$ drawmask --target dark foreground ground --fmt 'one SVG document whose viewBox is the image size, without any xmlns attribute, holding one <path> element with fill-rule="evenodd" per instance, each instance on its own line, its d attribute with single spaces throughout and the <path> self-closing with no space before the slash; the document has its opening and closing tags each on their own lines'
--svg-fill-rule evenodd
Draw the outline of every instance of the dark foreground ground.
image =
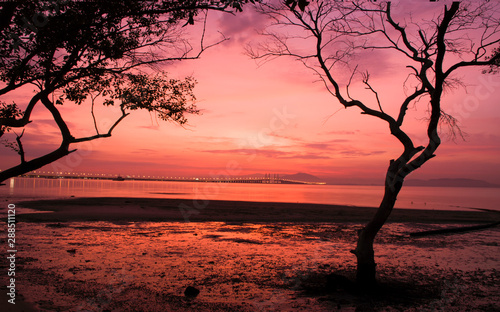
<svg viewBox="0 0 500 312">
<path fill-rule="evenodd" d="M 500 230 L 496 227 L 481 231 L 423 237 L 410 237 L 408 233 L 491 222 L 498 219 L 498 213 L 473 211 L 469 212 L 408 210 L 395 210 L 388 224 L 382 230 L 375 245 L 380 286 L 372 293 L 357 291 L 352 283 L 355 272 L 355 258 L 349 251 L 354 248 L 357 230 L 374 214 L 372 208 L 293 204 L 147 199 L 106 198 L 26 202 L 16 206 L 53 212 L 16 215 L 16 306 L 9 305 L 4 291 L 0 311 L 500 311 L 499 237 Z M 189 285 L 201 291 L 196 297 L 188 297 L 183 292 Z M 0 271 L 6 272 L 9 264 L 6 255 L 0 259 Z M 0 244 L 7 246 L 5 226 Z M 0 282 L 7 286 L 7 274 L 3 273 Z"/>
<path fill-rule="evenodd" d="M 20 220 L 34 222 L 42 221 L 51 222 L 84 221 L 168 221 L 201 222 L 210 221 L 233 222 L 342 222 L 364 223 L 371 219 L 375 211 L 373 208 L 350 206 L 311 204 L 251 202 L 203 200 L 131 198 L 74 198 L 62 200 L 44 200 L 19 203 L 18 207 L 27 207 L 43 211 L 51 211 L 52 213 L 20 215 Z M 436 223 L 484 223 L 500 217 L 499 212 L 468 211 L 418 210 L 414 209 L 395 209 L 390 217 L 389 222 Z"/>
</svg>

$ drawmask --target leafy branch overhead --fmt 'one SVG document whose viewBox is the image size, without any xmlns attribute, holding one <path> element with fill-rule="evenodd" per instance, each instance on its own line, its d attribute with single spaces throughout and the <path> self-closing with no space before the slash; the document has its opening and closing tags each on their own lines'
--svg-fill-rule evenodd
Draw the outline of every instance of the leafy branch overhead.
<svg viewBox="0 0 500 312">
<path fill-rule="evenodd" d="M 49 111 L 61 134 L 61 146 L 48 154 L 29 160 L 21 154 L 21 164 L 0 172 L 0 181 L 39 168 L 71 153 L 70 144 L 111 136 L 113 130 L 131 111 L 144 110 L 154 113 L 161 119 L 183 124 L 187 122 L 187 114 L 199 113 L 195 105 L 193 91 L 195 80 L 191 77 L 176 79 L 168 76 L 158 67 L 177 61 L 198 59 L 203 52 L 227 39 L 223 37 L 218 41 L 205 43 L 205 22 L 201 23 L 202 28 L 195 46 L 186 34 L 186 26 L 206 17 L 207 11 L 235 12 L 241 11 L 244 4 L 254 0 L 215 0 L 142 1 L 128 0 L 93 1 L 64 0 L 56 1 L 31 1 L 0 3 L 0 97 L 8 97 L 15 91 L 31 92 L 35 85 L 35 91 L 28 102 L 2 103 L 0 114 L 0 137 L 13 129 L 22 129 L 30 123 L 35 106 L 42 105 Z M 84 105 L 90 104 L 96 134 L 76 139 L 57 107 L 68 102 Z M 121 114 L 110 128 L 101 133 L 98 128 L 94 112 L 94 105 L 101 102 L 108 106 L 119 106 Z"/>
<path fill-rule="evenodd" d="M 22 116 L 22 110 L 18 107 L 16 103 L 7 104 L 7 103 L 0 101 L 0 116 L 3 118 L 15 119 L 18 118 Z M 1 124 L 0 133 L 0 137 L 6 132 L 10 132 L 10 128 L 6 126 L 2 125 Z"/>
<path fill-rule="evenodd" d="M 152 112 L 156 112 L 161 119 L 166 121 L 171 120 L 181 124 L 185 124 L 187 120 L 184 115 L 186 113 L 199 113 L 194 104 L 189 105 L 189 103 L 195 100 L 193 89 L 195 85 L 195 80 L 189 76 L 182 81 L 175 79 L 167 79 L 159 74 L 153 77 L 145 75 L 135 75 L 131 74 L 127 76 L 129 83 L 118 90 L 113 97 L 122 100 L 122 106 L 127 109 L 133 110 L 142 109 Z"/>
<path fill-rule="evenodd" d="M 294 9 L 298 6 L 300 10 L 300 11 L 304 12 L 307 5 L 309 5 L 309 1 L 303 0 L 286 0 L 285 3 L 286 6 L 290 8 L 290 10 L 296 10 Z"/>
<path fill-rule="evenodd" d="M 196 82 L 193 77 L 187 77 L 183 80 L 168 78 L 167 74 L 163 72 L 159 72 L 154 75 L 128 73 L 126 74 L 116 74 L 103 77 L 99 76 L 89 77 L 70 84 L 63 91 L 64 95 L 61 95 L 57 101 L 61 105 L 67 100 L 80 105 L 93 96 L 98 95 L 103 98 L 103 105 L 108 106 L 118 106 L 125 111 L 142 109 L 157 114 L 160 119 L 167 121 L 173 121 L 184 125 L 187 121 L 185 114 L 198 114 L 199 112 L 194 102 L 196 99 L 193 92 Z"/>
</svg>

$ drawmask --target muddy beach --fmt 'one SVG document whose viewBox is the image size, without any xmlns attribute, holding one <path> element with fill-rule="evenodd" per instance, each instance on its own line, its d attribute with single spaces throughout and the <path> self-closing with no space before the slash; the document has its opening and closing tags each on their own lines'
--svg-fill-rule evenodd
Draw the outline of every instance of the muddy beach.
<svg viewBox="0 0 500 312">
<path fill-rule="evenodd" d="M 264 203 L 222 202 L 194 203 L 190 201 L 167 201 L 144 199 L 77 199 L 18 203 L 20 207 L 49 210 L 54 212 L 19 215 L 16 236 L 18 247 L 16 285 L 19 303 L 24 302 L 24 311 L 311 311 L 500 311 L 498 289 L 500 278 L 499 242 L 500 232 L 498 227 L 475 232 L 414 238 L 408 233 L 490 222 L 495 214 L 485 212 L 421 211 L 396 211 L 388 224 L 382 229 L 376 245 L 380 289 L 373 294 L 359 293 L 352 285 L 355 269 L 355 258 L 350 252 L 356 242 L 356 232 L 373 212 L 372 208 Z M 198 295 L 185 295 L 185 289 L 190 286 L 200 291 Z M 192 213 L 187 221 L 179 210 L 179 206 Z M 2 268 L 7 266 L 6 257 L 2 257 Z"/>
</svg>

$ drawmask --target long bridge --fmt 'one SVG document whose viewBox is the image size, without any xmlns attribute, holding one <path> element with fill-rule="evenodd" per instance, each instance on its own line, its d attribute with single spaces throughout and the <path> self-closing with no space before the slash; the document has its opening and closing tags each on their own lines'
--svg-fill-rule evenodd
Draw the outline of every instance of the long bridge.
<svg viewBox="0 0 500 312">
<path fill-rule="evenodd" d="M 283 178 L 276 174 L 272 175 L 267 173 L 264 177 L 230 177 L 226 176 L 220 177 L 179 177 L 134 175 L 127 175 L 123 176 L 115 174 L 76 173 L 66 172 L 55 172 L 36 171 L 23 175 L 20 177 L 33 178 L 58 179 L 76 179 L 99 180 L 128 181 L 159 181 L 182 182 L 199 182 L 222 183 L 247 183 L 270 184 L 305 184 L 318 185 L 327 184 L 324 182 L 311 182 L 294 180 Z"/>
</svg>

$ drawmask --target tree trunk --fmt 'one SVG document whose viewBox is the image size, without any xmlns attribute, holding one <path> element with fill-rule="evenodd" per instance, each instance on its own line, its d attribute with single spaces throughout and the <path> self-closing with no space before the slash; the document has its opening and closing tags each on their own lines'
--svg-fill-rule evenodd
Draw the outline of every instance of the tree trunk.
<svg viewBox="0 0 500 312">
<path fill-rule="evenodd" d="M 376 265 L 374 257 L 374 252 L 373 245 L 375 237 L 388 218 L 393 209 L 398 194 L 402 186 L 402 181 L 396 183 L 396 185 L 387 181 L 385 187 L 384 197 L 376 213 L 370 222 L 362 229 L 358 233 L 358 240 L 356 249 L 352 252 L 357 256 L 357 267 L 356 284 L 360 289 L 369 290 L 373 289 L 376 285 Z M 391 170 L 390 168 L 387 175 L 390 176 Z"/>
</svg>

